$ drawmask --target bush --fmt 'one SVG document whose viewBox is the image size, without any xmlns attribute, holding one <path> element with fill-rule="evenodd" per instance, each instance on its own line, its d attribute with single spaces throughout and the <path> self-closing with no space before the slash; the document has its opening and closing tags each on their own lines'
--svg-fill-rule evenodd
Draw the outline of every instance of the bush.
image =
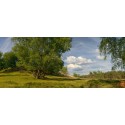
<svg viewBox="0 0 125 125">
<path fill-rule="evenodd" d="M 120 81 L 118 80 L 88 80 L 90 81 L 86 82 L 87 83 L 79 87 L 84 88 L 112 88 L 110 87 L 115 88 L 119 88 L 119 85 Z"/>
</svg>

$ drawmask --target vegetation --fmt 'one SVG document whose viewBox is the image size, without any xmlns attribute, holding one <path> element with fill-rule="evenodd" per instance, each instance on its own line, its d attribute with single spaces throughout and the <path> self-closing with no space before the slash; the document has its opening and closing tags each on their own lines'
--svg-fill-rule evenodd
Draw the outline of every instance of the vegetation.
<svg viewBox="0 0 125 125">
<path fill-rule="evenodd" d="M 65 76 L 67 76 L 69 74 L 68 71 L 67 67 L 63 67 L 60 71 L 60 75 Z"/>
<path fill-rule="evenodd" d="M 3 56 L 4 63 L 4 67 L 5 69 L 10 68 L 16 68 L 16 62 L 18 61 L 17 58 L 17 57 L 14 52 L 6 52 Z"/>
<path fill-rule="evenodd" d="M 3 54 L 4 53 L 0 52 L 0 69 L 1 71 L 4 67 L 4 65 Z"/>
<path fill-rule="evenodd" d="M 122 79 L 120 80 L 125 79 L 125 72 L 123 71 L 113 71 L 105 72 L 97 71 L 93 71 L 95 72 L 90 72 L 89 75 L 85 75 L 80 77 L 92 79 L 96 79 L 109 80 L 115 80 Z"/>
<path fill-rule="evenodd" d="M 125 88 L 125 71 L 124 73 L 125 65 L 125 38 L 120 38 L 108 37 L 102 38 L 102 40 L 99 47 L 100 51 L 100 54 L 105 56 L 105 60 L 109 54 L 110 55 L 112 60 L 113 66 L 112 68 L 113 70 L 109 72 L 99 72 L 101 71 L 90 72 L 89 75 L 85 75 L 81 76 L 80 75 L 75 73 L 71 76 L 69 75 L 67 67 L 64 67 L 64 63 L 61 57 L 63 53 L 70 50 L 71 46 L 71 38 L 56 37 L 15 37 L 11 39 L 15 42 L 14 46 L 11 52 L 4 53 L 0 52 L 0 87 L 3 88 L 38 88 L 118 88 L 120 87 Z M 124 71 L 118 71 L 119 68 L 123 70 Z"/>
<path fill-rule="evenodd" d="M 2 54 L 4 53 L 0 52 L 0 70 L 5 69 L 12 68 L 16 68 L 17 57 L 16 56 L 13 52 L 9 52 Z"/>
<path fill-rule="evenodd" d="M 110 80 L 88 79 L 81 79 L 64 76 L 54 76 L 50 75 L 45 79 L 34 79 L 36 78 L 32 77 L 32 74 L 27 72 L 28 71 L 18 72 L 20 71 L 14 72 L 8 72 L 3 70 L 3 71 L 0 72 L 0 88 L 117 88 L 121 87 L 120 84 L 120 80 Z"/>
<path fill-rule="evenodd" d="M 73 76 L 76 77 L 80 77 L 80 75 L 76 73 L 74 73 Z"/>
<path fill-rule="evenodd" d="M 111 54 L 111 57 L 113 65 L 112 69 L 114 70 L 119 68 L 124 69 L 125 69 L 125 37 L 118 38 L 116 37 L 105 37 L 104 39 L 103 37 L 99 47 L 100 51 L 100 54 L 105 56 L 105 60 L 109 54 L 110 56 Z"/>
<path fill-rule="evenodd" d="M 13 38 L 13 40 L 15 43 L 15 45 L 13 49 L 14 52 L 18 58 L 18 66 L 22 66 L 26 69 L 30 71 L 32 71 L 34 77 L 38 79 L 43 78 L 48 74 L 57 74 L 63 66 L 63 62 L 61 58 L 62 54 L 67 51 L 70 50 L 71 46 L 71 40 L 70 38 L 66 38 L 60 37 L 62 38 L 48 37 L 32 37 L 34 38 L 28 37 L 15 37 L 17 38 Z"/>
</svg>

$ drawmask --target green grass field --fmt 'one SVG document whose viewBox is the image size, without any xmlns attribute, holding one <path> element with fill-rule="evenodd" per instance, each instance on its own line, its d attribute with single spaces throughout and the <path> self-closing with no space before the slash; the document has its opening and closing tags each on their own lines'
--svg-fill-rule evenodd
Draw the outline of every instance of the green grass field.
<svg viewBox="0 0 125 125">
<path fill-rule="evenodd" d="M 119 88 L 119 86 L 120 80 L 97 80 L 83 79 L 79 79 L 66 77 L 52 76 L 47 76 L 47 78 L 43 80 L 41 79 L 35 79 L 32 75 L 32 74 L 25 72 L 14 72 L 6 73 L 0 72 L 0 88 Z"/>
</svg>

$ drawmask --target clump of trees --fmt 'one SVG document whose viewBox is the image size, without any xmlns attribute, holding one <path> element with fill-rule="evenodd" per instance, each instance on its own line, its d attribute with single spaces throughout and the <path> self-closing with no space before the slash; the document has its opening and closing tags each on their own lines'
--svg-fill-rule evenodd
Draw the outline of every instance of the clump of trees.
<svg viewBox="0 0 125 125">
<path fill-rule="evenodd" d="M 16 55 L 18 58 L 17 66 L 22 66 L 27 70 L 31 71 L 32 72 L 34 77 L 38 79 L 40 78 L 44 78 L 46 74 L 57 74 L 62 68 L 64 64 L 64 63 L 61 57 L 63 53 L 64 53 L 69 50 L 70 50 L 71 46 L 71 38 L 63 37 L 59 38 L 61 37 L 54 38 L 56 37 L 20 37 L 16 37 L 11 39 L 16 43 L 14 44 L 13 51 Z"/>
<path fill-rule="evenodd" d="M 123 71 L 113 71 L 105 72 L 97 71 L 93 71 L 95 72 L 90 72 L 89 75 L 85 75 L 83 76 L 84 78 L 95 79 L 106 79 L 110 80 L 119 79 L 125 79 L 125 72 Z"/>
<path fill-rule="evenodd" d="M 16 68 L 17 57 L 16 56 L 14 52 L 7 52 L 3 54 L 4 53 L 0 52 L 0 70 L 5 69 L 12 68 Z"/>
<path fill-rule="evenodd" d="M 65 74 L 67 74 L 68 73 L 66 68 L 64 67 L 63 69 L 64 63 L 61 57 L 62 57 L 62 54 L 70 50 L 71 46 L 71 38 L 65 37 L 16 37 L 12 38 L 12 40 L 14 42 L 14 46 L 11 52 L 4 53 L 4 54 L 0 52 L 0 69 L 4 69 L 11 68 L 13 69 L 17 67 L 21 67 L 26 70 L 32 72 L 33 76 L 38 79 L 46 77 L 44 76 L 48 74 L 54 75 L 52 74 L 58 74 L 60 70 L 61 71 Z"/>
<path fill-rule="evenodd" d="M 80 77 L 80 74 L 74 73 L 73 72 L 73 76 L 76 77 Z"/>
<path fill-rule="evenodd" d="M 14 52 L 5 52 L 7 53 L 3 54 L 4 66 L 5 70 L 7 68 L 16 68 L 16 62 L 18 61 L 17 57 Z"/>
</svg>

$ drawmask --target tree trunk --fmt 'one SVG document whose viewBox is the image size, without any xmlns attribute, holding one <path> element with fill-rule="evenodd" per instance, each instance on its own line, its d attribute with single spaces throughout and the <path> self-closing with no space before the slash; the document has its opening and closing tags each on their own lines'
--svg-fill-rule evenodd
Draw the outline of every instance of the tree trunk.
<svg viewBox="0 0 125 125">
<path fill-rule="evenodd" d="M 36 79 L 40 79 L 40 78 L 44 79 L 45 77 L 45 73 L 43 71 L 39 70 L 35 70 L 34 72 L 33 70 L 33 75 Z"/>
</svg>

